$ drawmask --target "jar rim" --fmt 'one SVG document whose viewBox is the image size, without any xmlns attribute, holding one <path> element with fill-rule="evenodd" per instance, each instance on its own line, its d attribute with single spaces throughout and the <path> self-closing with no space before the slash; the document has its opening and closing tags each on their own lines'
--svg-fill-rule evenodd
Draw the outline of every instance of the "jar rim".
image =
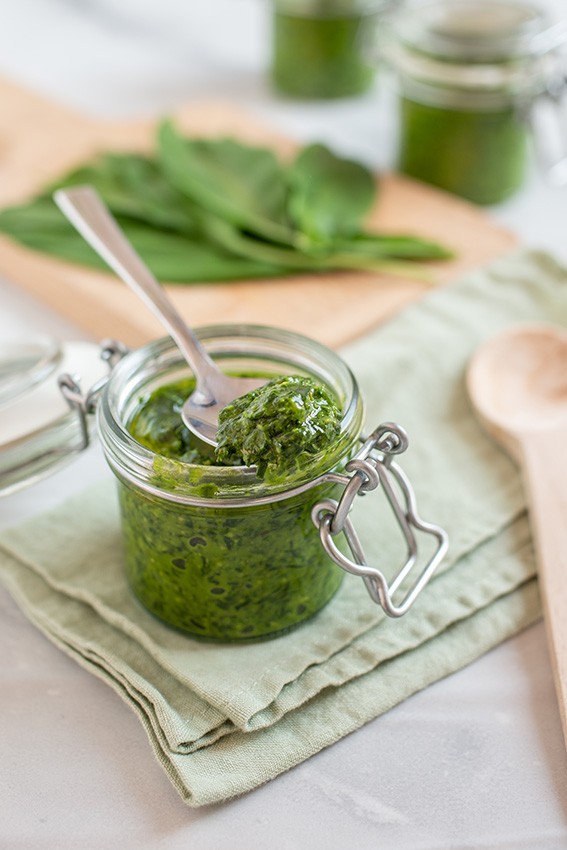
<svg viewBox="0 0 567 850">
<path fill-rule="evenodd" d="M 531 2 L 511 2 L 507 0 L 433 0 L 406 12 L 392 15 L 379 51 L 388 64 L 399 74 L 404 86 L 431 87 L 430 98 L 434 89 L 460 91 L 497 100 L 496 107 L 506 100 L 535 95 L 544 89 L 555 72 L 557 61 L 557 49 L 567 38 L 567 30 L 559 32 L 556 25 L 552 26 L 542 10 Z"/>
<path fill-rule="evenodd" d="M 284 481 L 269 484 L 256 476 L 254 467 L 233 467 L 193 464 L 167 458 L 144 447 L 130 433 L 128 426 L 141 392 L 162 385 L 175 378 L 191 376 L 191 371 L 174 342 L 168 337 L 155 340 L 128 354 L 116 365 L 103 392 L 97 408 L 98 431 L 107 461 L 117 476 L 154 496 L 181 503 L 210 505 L 222 502 L 223 506 L 275 501 L 310 487 L 320 476 L 335 469 L 357 442 L 362 426 L 363 406 L 355 376 L 339 355 L 316 341 L 291 331 L 260 325 L 215 325 L 194 329 L 213 359 L 224 362 L 226 368 L 239 361 L 261 363 L 276 375 L 298 373 L 309 374 L 328 386 L 340 401 L 342 410 L 341 429 L 336 441 L 324 451 L 314 456 L 311 462 Z"/>
<path fill-rule="evenodd" d="M 274 7 L 276 13 L 300 18 L 319 19 L 333 19 L 345 17 L 362 17 L 384 11 L 392 5 L 393 0 L 275 0 Z"/>
<path fill-rule="evenodd" d="M 547 19 L 542 10 L 532 2 L 504 0 L 433 0 L 415 7 L 411 12 L 397 18 L 394 27 L 397 36 L 404 44 L 433 58 L 443 61 L 461 61 L 479 64 L 507 61 L 531 56 L 535 51 L 533 39 L 541 34 L 547 25 Z"/>
</svg>

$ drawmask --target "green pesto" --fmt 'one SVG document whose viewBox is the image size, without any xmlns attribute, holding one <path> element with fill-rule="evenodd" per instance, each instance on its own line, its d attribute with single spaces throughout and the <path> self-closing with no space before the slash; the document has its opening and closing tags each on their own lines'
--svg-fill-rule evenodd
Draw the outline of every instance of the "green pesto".
<svg viewBox="0 0 567 850">
<path fill-rule="evenodd" d="M 140 400 L 140 407 L 129 426 L 130 432 L 142 445 L 159 455 L 186 463 L 211 465 L 215 462 L 212 457 L 204 454 L 195 443 L 193 436 L 181 419 L 182 405 L 195 388 L 195 380 L 192 376 L 158 388 L 150 395 Z"/>
<path fill-rule="evenodd" d="M 361 48 L 362 29 L 368 22 L 369 15 L 355 14 L 333 17 L 318 17 L 298 16 L 275 11 L 273 27 L 273 53 L 272 76 L 276 87 L 284 94 L 300 98 L 334 98 L 358 94 L 368 89 L 373 81 L 374 70 L 364 58 Z"/>
<path fill-rule="evenodd" d="M 514 105 L 496 110 L 462 110 L 438 107 L 403 98 L 401 104 L 401 138 L 400 169 L 403 173 L 434 185 L 482 205 L 498 203 L 509 197 L 522 186 L 527 166 L 528 130 Z"/>
<path fill-rule="evenodd" d="M 243 641 L 269 637 L 290 629 L 317 612 L 336 593 L 344 573 L 325 553 L 309 513 L 316 500 L 333 496 L 334 487 L 327 485 L 264 505 L 224 507 L 220 498 L 215 505 L 185 505 L 149 495 L 123 481 L 119 485 L 127 574 L 131 587 L 142 603 L 155 615 L 190 634 L 212 640 Z M 219 465 L 213 459 L 199 454 L 179 416 L 182 405 L 195 383 L 187 379 L 162 387 L 143 399 L 130 427 L 133 437 L 156 454 L 154 484 L 165 491 L 175 487 L 177 465 L 181 479 L 185 463 Z"/>
<path fill-rule="evenodd" d="M 282 480 L 294 470 L 300 469 L 333 442 L 340 433 L 341 412 L 336 401 L 326 389 L 309 378 L 300 376 L 287 376 L 277 378 L 237 399 L 220 412 L 216 454 L 217 461 L 225 465 L 235 465 L 243 462 L 248 466 L 257 465 L 257 476 L 272 482 Z"/>
</svg>

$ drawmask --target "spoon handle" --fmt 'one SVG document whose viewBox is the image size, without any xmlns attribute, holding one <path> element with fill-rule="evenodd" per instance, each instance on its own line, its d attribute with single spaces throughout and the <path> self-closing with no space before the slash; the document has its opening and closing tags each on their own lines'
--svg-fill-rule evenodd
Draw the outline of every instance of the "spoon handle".
<svg viewBox="0 0 567 850">
<path fill-rule="evenodd" d="M 556 688 L 564 736 L 567 741 L 567 426 L 560 429 L 530 435 L 521 439 L 521 460 L 527 487 L 529 511 L 537 558 L 539 579 Z"/>
<path fill-rule="evenodd" d="M 161 286 L 129 242 L 116 221 L 96 191 L 91 186 L 80 186 L 55 191 L 54 198 L 60 209 L 83 237 L 116 273 L 146 304 L 167 329 L 202 384 L 206 386 L 206 376 L 212 372 L 217 373 L 217 368 L 199 341 L 169 300 Z"/>
</svg>

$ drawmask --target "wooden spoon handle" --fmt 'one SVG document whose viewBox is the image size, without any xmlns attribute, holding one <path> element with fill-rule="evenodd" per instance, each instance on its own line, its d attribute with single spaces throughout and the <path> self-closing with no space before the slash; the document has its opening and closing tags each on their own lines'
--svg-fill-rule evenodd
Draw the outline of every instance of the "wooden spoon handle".
<svg viewBox="0 0 567 850">
<path fill-rule="evenodd" d="M 522 464 L 526 482 L 531 525 L 535 544 L 539 578 L 548 638 L 564 735 L 567 742 L 567 426 L 557 430 L 549 431 L 524 437 L 521 444 Z"/>
</svg>

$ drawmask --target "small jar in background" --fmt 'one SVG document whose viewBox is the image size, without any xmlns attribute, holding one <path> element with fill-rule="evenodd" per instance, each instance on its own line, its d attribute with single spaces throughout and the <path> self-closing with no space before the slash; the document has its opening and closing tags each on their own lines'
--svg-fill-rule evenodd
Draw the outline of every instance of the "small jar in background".
<svg viewBox="0 0 567 850">
<path fill-rule="evenodd" d="M 564 82 L 560 51 L 567 38 L 567 27 L 563 24 L 550 27 L 541 10 L 530 3 L 501 0 L 437 0 L 423 5 L 408 7 L 392 18 L 388 37 L 384 38 L 381 54 L 396 73 L 400 98 L 400 133 L 398 167 L 403 173 L 442 188 L 479 204 L 496 204 L 514 194 L 523 184 L 527 172 L 529 141 L 534 106 L 539 100 L 555 97 Z"/>
<path fill-rule="evenodd" d="M 384 0 L 273 0 L 273 12 L 272 61 L 271 74 L 274 85 L 283 94 L 298 98 L 337 98 L 356 95 L 368 90 L 373 82 L 375 71 L 365 48 L 373 40 L 379 14 L 386 5 Z"/>
</svg>

